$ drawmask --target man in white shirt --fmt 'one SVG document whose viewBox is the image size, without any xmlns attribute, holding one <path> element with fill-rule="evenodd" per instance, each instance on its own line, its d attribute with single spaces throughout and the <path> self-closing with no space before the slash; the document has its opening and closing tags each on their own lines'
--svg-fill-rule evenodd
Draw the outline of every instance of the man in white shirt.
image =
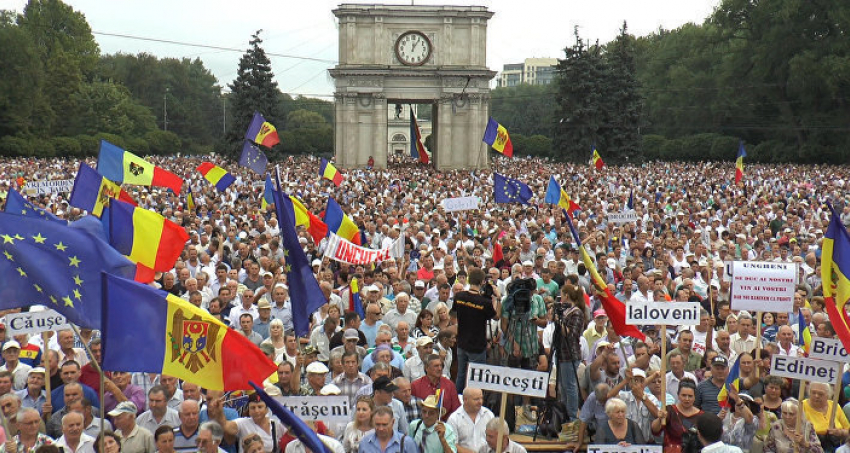
<svg viewBox="0 0 850 453">
<path fill-rule="evenodd" d="M 487 423 L 486 430 L 486 444 L 481 447 L 477 453 L 495 453 L 497 450 L 497 444 L 500 432 L 502 439 L 502 447 L 501 451 L 504 453 L 527 453 L 526 448 L 509 439 L 509 429 L 507 423 L 503 420 L 499 418 L 494 418 Z"/>
<path fill-rule="evenodd" d="M 786 324 L 779 327 L 777 335 L 779 350 L 779 355 L 796 357 L 801 355 L 802 351 L 801 348 L 793 344 L 793 340 L 795 336 L 792 328 Z"/>
<path fill-rule="evenodd" d="M 650 289 L 650 283 L 648 277 L 641 275 L 637 280 L 638 290 L 631 295 L 630 302 L 633 303 L 647 303 L 653 301 L 653 295 Z"/>
<path fill-rule="evenodd" d="M 95 438 L 84 433 L 83 431 L 84 419 L 83 415 L 77 412 L 69 412 L 62 417 L 62 431 L 63 435 L 58 439 L 56 445 L 63 448 L 66 453 L 94 453 Z"/>
<path fill-rule="evenodd" d="M 739 355 L 744 352 L 750 352 L 756 348 L 756 338 L 750 334 L 753 326 L 753 318 L 746 312 L 740 312 L 738 320 L 738 332 L 730 337 L 731 344 L 730 347 Z"/>
<path fill-rule="evenodd" d="M 463 390 L 463 405 L 448 417 L 447 423 L 453 427 L 457 437 L 457 453 L 477 453 L 486 443 L 486 427 L 488 422 L 494 418 L 494 414 L 487 408 L 483 406 L 483 394 L 481 390 L 468 387 Z"/>
<path fill-rule="evenodd" d="M 666 376 L 666 389 L 667 393 L 672 395 L 676 398 L 678 398 L 678 393 L 679 383 L 684 379 L 691 379 L 695 385 L 697 382 L 695 375 L 689 372 L 685 371 L 685 365 L 682 353 L 675 351 L 669 355 L 669 363 L 671 371 L 668 372 Z"/>
<path fill-rule="evenodd" d="M 427 336 L 422 336 L 416 340 L 416 349 L 417 353 L 405 361 L 403 368 L 403 376 L 412 382 L 420 378 L 425 375 L 425 360 L 428 355 L 432 354 L 433 348 L 433 340 Z"/>
</svg>

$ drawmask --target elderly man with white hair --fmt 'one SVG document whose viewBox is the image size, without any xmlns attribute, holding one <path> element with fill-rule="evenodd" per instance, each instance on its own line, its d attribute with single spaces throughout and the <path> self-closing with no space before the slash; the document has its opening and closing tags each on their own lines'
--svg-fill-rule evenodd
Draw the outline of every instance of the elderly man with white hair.
<svg viewBox="0 0 850 453">
<path fill-rule="evenodd" d="M 527 453 L 526 448 L 509 439 L 509 429 L 508 425 L 503 419 L 497 418 L 493 418 L 486 424 L 486 444 L 480 447 L 477 453 L 496 453 L 499 436 L 501 433 L 502 445 L 501 451 L 504 453 Z"/>
<path fill-rule="evenodd" d="M 399 322 L 403 321 L 407 322 L 408 326 L 415 325 L 416 321 L 417 315 L 409 309 L 410 299 L 410 295 L 405 292 L 401 292 L 396 295 L 394 300 L 395 306 L 384 315 L 383 322 L 391 327 L 395 331 Z"/>
<path fill-rule="evenodd" d="M 66 453 L 94 453 L 95 438 L 84 433 L 84 418 L 82 414 L 77 412 L 70 412 L 62 417 L 62 435 L 57 441 L 55 446 L 62 447 Z"/>
</svg>

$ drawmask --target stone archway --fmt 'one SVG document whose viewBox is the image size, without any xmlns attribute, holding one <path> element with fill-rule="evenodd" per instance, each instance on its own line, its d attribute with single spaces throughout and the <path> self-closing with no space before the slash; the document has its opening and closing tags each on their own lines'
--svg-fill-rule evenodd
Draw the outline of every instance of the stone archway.
<svg viewBox="0 0 850 453">
<path fill-rule="evenodd" d="M 386 168 L 389 148 L 387 141 L 387 103 L 432 103 L 433 163 L 438 170 L 465 168 L 486 168 L 489 164 L 488 149 L 481 139 L 489 114 L 490 89 L 489 83 L 496 73 L 486 68 L 486 41 L 487 21 L 494 15 L 484 6 L 416 6 L 343 4 L 333 11 L 339 22 L 339 64 L 328 72 L 335 82 L 335 149 L 336 163 L 343 168 L 364 167 L 372 155 L 376 168 Z"/>
</svg>

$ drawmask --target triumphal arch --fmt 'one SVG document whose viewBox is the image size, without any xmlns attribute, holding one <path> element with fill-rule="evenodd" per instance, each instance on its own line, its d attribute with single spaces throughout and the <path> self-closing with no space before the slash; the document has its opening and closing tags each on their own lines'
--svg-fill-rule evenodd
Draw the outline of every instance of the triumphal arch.
<svg viewBox="0 0 850 453">
<path fill-rule="evenodd" d="M 413 6 L 366 4 L 343 4 L 333 11 L 338 21 L 339 37 L 339 63 L 328 71 L 335 82 L 335 153 L 337 165 L 346 168 L 365 166 L 371 155 L 377 168 L 386 168 L 388 150 L 387 113 L 389 106 L 413 104 L 430 104 L 432 126 L 431 159 L 438 170 L 488 167 L 488 147 L 481 141 L 489 114 L 490 92 L 489 82 L 496 75 L 486 67 L 486 47 L 487 23 L 494 13 L 481 6 Z M 426 106 L 419 105 L 420 114 Z"/>
</svg>

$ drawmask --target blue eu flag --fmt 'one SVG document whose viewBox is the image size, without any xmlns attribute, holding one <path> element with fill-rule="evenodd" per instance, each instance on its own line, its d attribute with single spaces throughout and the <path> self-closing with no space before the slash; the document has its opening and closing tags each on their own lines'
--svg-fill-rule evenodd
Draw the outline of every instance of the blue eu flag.
<svg viewBox="0 0 850 453">
<path fill-rule="evenodd" d="M 101 272 L 132 278 L 136 266 L 101 239 L 81 228 L 67 226 L 33 217 L 0 213 L 0 309 L 16 308 L 39 304 L 55 310 L 80 327 L 101 329 Z"/>
<path fill-rule="evenodd" d="M 514 203 L 529 204 L 529 201 L 533 195 L 533 193 L 529 186 L 516 179 L 506 177 L 494 172 L 494 199 L 496 203 Z"/>
<path fill-rule="evenodd" d="M 277 188 L 273 193 L 277 217 L 281 232 L 281 246 L 285 261 L 284 270 L 289 288 L 293 323 L 296 335 L 300 337 L 306 336 L 309 332 L 310 316 L 327 302 L 312 271 L 310 264 L 300 244 L 295 228 L 294 209 L 288 196 L 282 193 L 278 175 Z"/>
<path fill-rule="evenodd" d="M 265 174 L 268 162 L 268 159 L 259 147 L 248 140 L 245 140 L 239 162 L 239 165 L 249 168 L 260 174 Z"/>
<path fill-rule="evenodd" d="M 28 201 L 24 199 L 22 195 L 14 189 L 10 189 L 8 193 L 5 209 L 5 212 L 16 215 L 36 217 L 45 220 L 50 220 L 64 225 L 68 225 L 68 222 L 55 216 L 51 213 L 43 209 L 37 207 Z"/>
</svg>

